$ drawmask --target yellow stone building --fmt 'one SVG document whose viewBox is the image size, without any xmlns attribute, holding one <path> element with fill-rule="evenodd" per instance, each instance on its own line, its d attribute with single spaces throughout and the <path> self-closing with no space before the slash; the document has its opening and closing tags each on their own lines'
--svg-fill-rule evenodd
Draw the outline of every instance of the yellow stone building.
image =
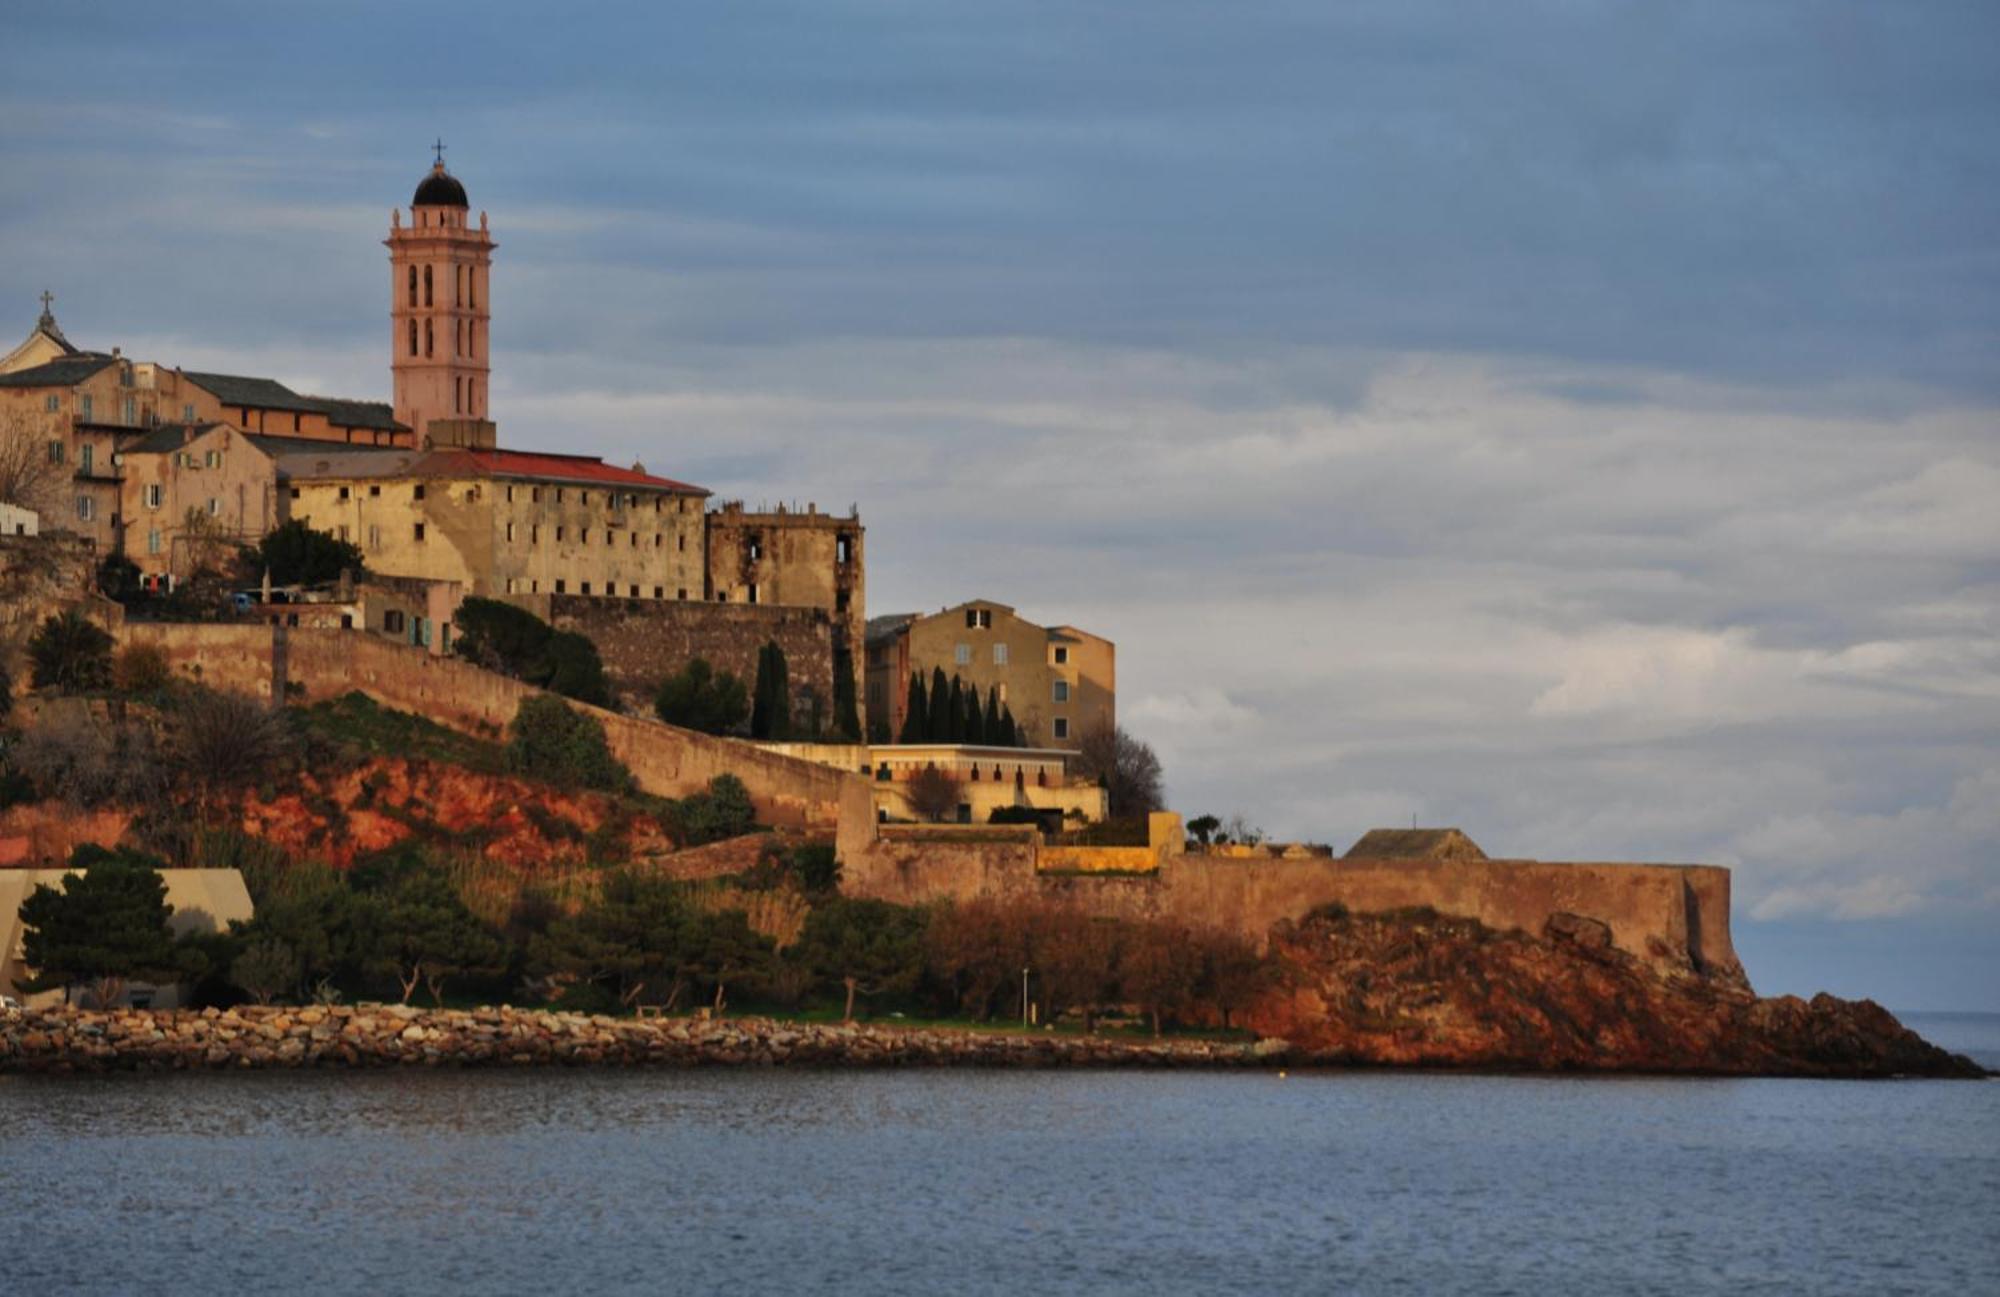
<svg viewBox="0 0 2000 1297">
<path fill-rule="evenodd" d="M 926 616 L 905 614 L 871 618 L 867 629 L 866 704 L 868 716 L 881 722 L 875 726 L 877 741 L 888 742 L 902 735 L 910 675 L 921 675 L 928 689 L 935 669 L 975 686 L 983 696 L 990 687 L 1012 712 L 1023 744 L 1074 750 L 1093 729 L 1115 726 L 1115 645 L 1109 640 L 1068 625 L 1045 627 L 1022 618 L 1010 606 L 987 600 L 975 600 Z"/>
</svg>

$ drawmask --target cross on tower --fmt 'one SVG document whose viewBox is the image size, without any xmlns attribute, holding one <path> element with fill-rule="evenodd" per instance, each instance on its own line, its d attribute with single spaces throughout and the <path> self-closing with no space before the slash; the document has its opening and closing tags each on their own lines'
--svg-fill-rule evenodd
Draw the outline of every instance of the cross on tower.
<svg viewBox="0 0 2000 1297">
<path fill-rule="evenodd" d="M 45 290 L 39 297 L 43 306 L 45 314 L 49 312 L 55 296 L 49 290 Z"/>
<path fill-rule="evenodd" d="M 441 168 L 443 165 L 443 154 L 445 147 L 440 136 L 434 145 L 434 149 L 436 156 L 436 164 Z"/>
</svg>

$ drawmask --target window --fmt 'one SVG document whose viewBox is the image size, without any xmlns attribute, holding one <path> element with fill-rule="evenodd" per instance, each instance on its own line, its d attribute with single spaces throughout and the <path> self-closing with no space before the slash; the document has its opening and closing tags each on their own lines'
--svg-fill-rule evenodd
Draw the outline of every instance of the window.
<svg viewBox="0 0 2000 1297">
<path fill-rule="evenodd" d="M 413 486 L 412 496 L 413 500 L 421 500 L 425 499 L 425 493 L 426 489 L 424 484 L 420 483 Z"/>
<path fill-rule="evenodd" d="M 540 487 L 533 487 L 531 490 L 531 502 L 540 503 L 542 496 L 542 491 Z"/>
<path fill-rule="evenodd" d="M 513 543 L 515 539 L 515 524 L 510 522 L 505 525 L 505 538 L 508 543 Z"/>
<path fill-rule="evenodd" d="M 418 268 L 412 264 L 409 268 L 408 277 L 408 305 L 414 307 L 418 305 Z"/>
<path fill-rule="evenodd" d="M 664 587 L 655 585 L 652 597 L 656 600 L 660 600 L 664 599 Z"/>
<path fill-rule="evenodd" d="M 1067 739 L 1069 735 L 1069 722 L 1067 718 L 1057 716 L 1053 721 L 1053 734 L 1056 739 Z"/>
<path fill-rule="evenodd" d="M 418 355 L 418 325 L 416 319 L 411 319 L 408 323 L 408 354 L 413 357 Z M 412 275 L 416 272 L 412 267 Z"/>
<path fill-rule="evenodd" d="M 587 506 L 590 502 L 590 493 L 587 490 L 580 492 L 580 503 Z"/>
<path fill-rule="evenodd" d="M 346 542 L 350 537 L 350 529 L 345 523 L 336 527 L 336 532 L 339 539 Z"/>
<path fill-rule="evenodd" d="M 427 265 L 423 268 L 424 305 L 429 306 L 433 304 L 433 278 L 432 267 Z"/>
<path fill-rule="evenodd" d="M 580 583 L 580 592 L 584 595 L 590 595 L 592 591 L 590 582 L 586 581 Z"/>
<path fill-rule="evenodd" d="M 762 555 L 761 537 L 753 536 L 746 539 L 746 556 L 753 561 L 761 559 Z"/>
<path fill-rule="evenodd" d="M 189 422 L 193 422 L 196 417 L 195 406 L 191 403 L 183 405 L 182 416 L 184 421 Z"/>
<path fill-rule="evenodd" d="M 206 508 L 207 512 L 210 517 L 215 517 L 219 516 L 221 504 L 220 498 L 210 497 L 206 503 Z"/>
<path fill-rule="evenodd" d="M 88 443 L 80 445 L 79 468 L 81 473 L 87 476 L 93 472 L 94 464 L 94 446 Z"/>
<path fill-rule="evenodd" d="M 629 597 L 636 599 L 640 596 L 640 591 L 639 587 L 636 583 L 628 584 Z"/>
<path fill-rule="evenodd" d="M 59 440 L 53 440 L 48 443 L 47 456 L 49 463 L 59 465 L 65 463 L 65 450 L 64 443 Z"/>
<path fill-rule="evenodd" d="M 565 492 L 564 488 L 557 487 L 555 491 L 555 503 L 563 503 L 565 496 Z"/>
<path fill-rule="evenodd" d="M 1064 646 L 1056 646 L 1053 651 L 1053 662 L 1058 665 L 1063 665 L 1068 663 L 1068 648 Z"/>
<path fill-rule="evenodd" d="M 148 532 L 147 541 L 147 554 L 156 555 L 161 552 L 162 544 L 162 533 L 157 529 L 153 529 Z"/>
<path fill-rule="evenodd" d="M 383 629 L 386 633 L 399 634 L 403 632 L 406 624 L 405 615 L 402 611 L 392 609 L 384 611 L 383 618 Z"/>
<path fill-rule="evenodd" d="M 93 420 L 93 397 L 89 394 L 83 394 L 80 399 L 80 417 L 87 422 Z"/>
<path fill-rule="evenodd" d="M 45 396 L 45 411 L 51 413 L 59 412 L 60 408 L 60 395 L 52 393 Z"/>
<path fill-rule="evenodd" d="M 688 594 L 686 588 L 677 588 L 677 599 L 683 601 L 687 600 Z"/>
<path fill-rule="evenodd" d="M 564 579 L 557 579 L 554 583 L 555 589 L 555 593 L 561 594 L 566 592 L 566 583 Z"/>
<path fill-rule="evenodd" d="M 752 604 L 758 603 L 760 598 L 760 590 L 757 583 L 750 583 L 747 588 L 747 601 Z"/>
<path fill-rule="evenodd" d="M 212 469 L 221 467 L 222 459 L 221 452 L 217 450 L 208 450 L 204 456 L 204 467 Z"/>
<path fill-rule="evenodd" d="M 509 503 L 514 502 L 514 489 L 511 485 L 505 488 L 505 500 Z"/>
<path fill-rule="evenodd" d="M 123 423 L 127 425 L 136 425 L 138 421 L 136 397 L 126 396 L 123 401 Z"/>
<path fill-rule="evenodd" d="M 969 665 L 972 659 L 971 645 L 965 643 L 960 643 L 955 646 L 954 655 L 955 665 Z"/>
<path fill-rule="evenodd" d="M 530 531 L 530 546 L 539 545 L 540 528 L 538 524 L 532 524 Z"/>
<path fill-rule="evenodd" d="M 995 642 L 992 647 L 993 663 L 998 666 L 1004 666 L 1008 664 L 1008 645 L 1004 642 Z"/>
<path fill-rule="evenodd" d="M 157 483 L 145 485 L 144 492 L 144 503 L 147 508 L 156 510 L 162 507 L 163 499 L 163 484 Z"/>
<path fill-rule="evenodd" d="M 88 496 L 78 496 L 76 500 L 76 509 L 78 520 L 89 521 L 94 517 L 94 501 Z"/>
<path fill-rule="evenodd" d="M 371 498 L 379 497 L 381 489 L 379 484 L 371 484 L 369 488 L 369 494 Z"/>
<path fill-rule="evenodd" d="M 367 530 L 368 544 L 371 549 L 378 549 L 380 545 L 380 528 L 378 524 L 370 524 Z"/>
<path fill-rule="evenodd" d="M 415 541 L 422 542 L 425 538 L 425 524 L 421 523 L 415 523 L 413 529 L 413 536 Z"/>
<path fill-rule="evenodd" d="M 1058 680 L 1053 683 L 1053 701 L 1057 703 L 1067 703 L 1070 698 L 1070 686 L 1068 681 Z"/>
<path fill-rule="evenodd" d="M 338 488 L 337 495 L 338 500 L 344 502 L 350 499 L 350 488 L 346 486 L 342 486 Z"/>
<path fill-rule="evenodd" d="M 558 525 L 555 530 L 555 538 L 556 542 L 561 543 L 565 538 L 566 527 L 562 525 Z"/>
<path fill-rule="evenodd" d="M 977 609 L 967 608 L 966 613 L 966 627 L 973 629 L 991 629 L 991 609 Z"/>
<path fill-rule="evenodd" d="M 301 494 L 300 489 L 296 487 L 289 488 L 289 498 L 293 500 L 297 500 L 301 498 Z"/>
<path fill-rule="evenodd" d="M 428 358 L 434 354 L 434 330 L 433 321 L 426 319 L 424 323 L 424 355 Z"/>
<path fill-rule="evenodd" d="M 578 544 L 588 546 L 589 529 L 585 527 L 579 529 Z"/>
<path fill-rule="evenodd" d="M 686 537 L 683 532 L 682 534 L 677 535 L 677 550 L 680 552 L 685 552 L 686 544 Z M 656 545 L 659 538 L 656 535 Z"/>
</svg>

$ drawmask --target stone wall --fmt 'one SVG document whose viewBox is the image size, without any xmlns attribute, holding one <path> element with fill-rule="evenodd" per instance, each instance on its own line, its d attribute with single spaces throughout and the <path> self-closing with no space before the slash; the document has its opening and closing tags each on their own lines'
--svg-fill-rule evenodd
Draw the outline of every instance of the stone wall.
<svg viewBox="0 0 2000 1297">
<path fill-rule="evenodd" d="M 523 699 L 539 693 L 533 687 L 461 661 L 352 632 L 298 629 L 279 633 L 265 626 L 133 624 L 123 630 L 127 641 L 158 645 L 176 672 L 208 684 L 264 697 L 289 681 L 298 700 L 318 702 L 356 689 L 388 707 L 419 714 L 448 727 L 491 739 L 503 735 Z M 643 791 L 673 798 L 703 789 L 716 774 L 733 773 L 745 783 L 763 823 L 832 828 L 852 783 L 866 800 L 868 783 L 857 776 L 659 723 L 571 703 L 603 724 L 610 750 L 629 766 Z"/>
<path fill-rule="evenodd" d="M 1076 850 L 1038 848 L 1034 833 L 954 832 L 947 828 L 884 832 L 872 842 L 842 830 L 843 888 L 853 893 L 908 904 L 987 897 L 1064 901 L 1105 916 L 1227 926 L 1261 942 L 1274 922 L 1299 919 L 1315 907 L 1337 902 L 1358 913 L 1428 906 L 1444 913 L 1477 919 L 1491 927 L 1539 933 L 1552 914 L 1573 912 L 1608 924 L 1615 947 L 1660 966 L 1740 981 L 1742 974 L 1730 939 L 1730 871 L 1711 866 L 1544 862 L 1519 860 L 1374 860 L 1315 857 L 1240 859 L 1212 855 L 1160 853 L 1150 873 L 1140 868 L 1143 849 L 1083 849 L 1088 859 L 1075 858 Z"/>
<path fill-rule="evenodd" d="M 44 619 L 71 607 L 83 606 L 92 619 L 112 626 L 122 621 L 122 608 L 94 592 L 98 552 L 92 540 L 63 530 L 34 535 L 0 535 L 0 662 L 17 668 L 25 645 Z"/>
<path fill-rule="evenodd" d="M 835 623 L 827 611 L 817 608 L 758 604 L 631 600 L 547 595 L 510 598 L 560 629 L 584 634 L 595 643 L 614 689 L 626 707 L 649 713 L 659 683 L 699 656 L 719 670 L 736 674 L 748 689 L 755 684 L 758 652 L 766 642 L 776 641 L 786 655 L 795 723 L 803 723 L 808 715 L 807 690 L 817 691 L 826 723 L 832 722 Z"/>
</svg>

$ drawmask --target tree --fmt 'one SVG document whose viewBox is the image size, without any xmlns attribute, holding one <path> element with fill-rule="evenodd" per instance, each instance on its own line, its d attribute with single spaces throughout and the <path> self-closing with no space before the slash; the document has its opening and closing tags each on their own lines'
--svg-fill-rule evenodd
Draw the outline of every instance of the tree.
<svg viewBox="0 0 2000 1297">
<path fill-rule="evenodd" d="M 683 845 L 696 846 L 749 833 L 755 826 L 755 807 L 746 787 L 735 774 L 723 773 L 712 778 L 705 791 L 692 794 L 676 802 L 676 814 Z"/>
<path fill-rule="evenodd" d="M 686 960 L 694 917 L 678 884 L 663 878 L 622 871 L 608 878 L 599 899 L 572 918 L 558 918 L 532 944 L 532 959 L 539 968 L 606 986 L 623 1006 L 633 1005 L 648 990 L 675 976 Z M 667 1002 L 677 1002 L 681 988 L 676 981 Z"/>
<path fill-rule="evenodd" d="M 1202 987 L 1205 968 L 1204 949 L 1186 929 L 1166 924 L 1149 924 L 1129 934 L 1118 955 L 1118 981 L 1124 998 L 1140 1004 L 1150 1016 L 1154 1036 L 1160 1035 L 1163 1019 L 1176 1019 L 1194 1002 Z"/>
<path fill-rule="evenodd" d="M 856 995 L 899 994 L 913 988 L 923 968 L 925 922 L 921 911 L 876 900 L 836 899 L 815 906 L 807 919 L 798 956 L 820 981 L 840 984 L 845 990 L 844 1021 L 853 1021 Z"/>
<path fill-rule="evenodd" d="M 446 979 L 462 973 L 496 973 L 505 962 L 504 946 L 469 910 L 444 874 L 414 860 L 387 887 L 366 897 L 363 909 L 363 963 L 369 970 L 393 974 L 401 990 L 401 1003 L 408 1003 L 419 982 L 426 986 L 435 1004 L 441 1004 Z"/>
<path fill-rule="evenodd" d="M 833 687 L 833 725 L 837 736 L 851 742 L 861 741 L 863 729 L 859 713 L 852 651 L 841 647 L 833 653 L 834 682 Z"/>
<path fill-rule="evenodd" d="M 926 728 L 926 740 L 932 743 L 949 742 L 952 723 L 951 700 L 948 683 L 941 667 L 934 667 L 929 688 L 928 713 Z"/>
<path fill-rule="evenodd" d="M 699 914 L 691 925 L 693 958 L 688 966 L 702 981 L 713 987 L 712 1010 L 719 1014 L 726 1007 L 728 986 L 754 974 L 767 965 L 773 944 L 749 926 L 747 917 L 742 911 L 733 909 Z"/>
<path fill-rule="evenodd" d="M 100 1007 L 114 1005 L 131 979 L 166 982 L 189 972 L 168 922 L 173 911 L 166 901 L 166 886 L 157 868 L 146 860 L 123 854 L 100 853 L 79 873 L 65 875 L 58 888 L 39 884 L 19 909 L 24 929 L 23 960 L 36 974 L 22 985 L 31 990 L 63 988 L 91 982 Z M 71 863 L 81 863 L 84 853 L 80 851 Z"/>
<path fill-rule="evenodd" d="M 928 740 L 928 701 L 923 679 L 920 673 L 912 672 L 907 690 L 904 721 L 897 742 L 904 744 L 919 744 Z"/>
<path fill-rule="evenodd" d="M 66 694 L 105 688 L 110 683 L 112 637 L 74 608 L 47 618 L 27 645 L 35 688 L 55 688 Z"/>
<path fill-rule="evenodd" d="M 108 804 L 133 808 L 150 808 L 162 799 L 168 786 L 150 726 L 134 722 L 100 721 L 85 712 L 66 709 L 49 714 L 14 742 L 8 755 L 13 768 L 32 782 L 39 794 L 81 806 Z"/>
<path fill-rule="evenodd" d="M 1204 814 L 1188 821 L 1185 827 L 1188 834 L 1203 847 L 1209 847 L 1222 822 L 1213 814 Z"/>
<path fill-rule="evenodd" d="M 767 641 L 760 650 L 751 711 L 751 738 L 781 741 L 791 736 L 791 704 L 787 662 L 782 649 L 775 641 Z"/>
<path fill-rule="evenodd" d="M 1094 1032 L 1097 1007 L 1114 992 L 1118 957 L 1117 934 L 1113 924 L 1066 906 L 1049 908 L 1038 916 L 1031 935 L 1032 963 L 1040 972 L 1051 1019 L 1065 1009 L 1074 1008 L 1083 1013 L 1086 1032 Z"/>
<path fill-rule="evenodd" d="M 655 699 L 655 713 L 666 723 L 715 735 L 729 734 L 741 725 L 748 710 L 748 695 L 742 680 L 728 671 L 717 673 L 705 658 L 695 657 L 679 672 L 662 682 Z"/>
<path fill-rule="evenodd" d="M 962 728 L 963 740 L 969 744 L 982 744 L 986 741 L 980 697 L 976 685 L 967 685 L 964 692 Z"/>
<path fill-rule="evenodd" d="M 1195 943 L 1203 959 L 1201 993 L 1217 1010 L 1225 1027 L 1230 1025 L 1234 1014 L 1254 1003 L 1270 984 L 1272 969 L 1250 940 L 1235 932 L 1217 928 L 1197 933 Z"/>
<path fill-rule="evenodd" d="M 112 685 L 118 692 L 129 696 L 156 694 L 165 688 L 172 678 L 166 654 L 155 645 L 144 643 L 131 643 L 118 652 L 113 662 Z"/>
<path fill-rule="evenodd" d="M 296 748 L 296 737 L 286 714 L 244 694 L 194 687 L 179 694 L 167 716 L 167 748 L 175 781 L 194 792 L 197 823 L 207 824 L 216 802 L 281 768 Z"/>
<path fill-rule="evenodd" d="M 556 696 L 544 694 L 522 700 L 510 725 L 506 759 L 509 770 L 565 786 L 595 788 L 615 792 L 630 791 L 634 783 L 630 771 L 610 753 L 602 725 L 593 717 L 580 713 Z"/>
<path fill-rule="evenodd" d="M 1134 738 L 1121 728 L 1115 728 L 1107 724 L 1098 726 L 1084 736 L 1078 754 L 1077 769 L 1084 776 L 1097 779 L 1107 790 L 1110 816 L 1116 818 L 1142 817 L 1161 808 L 1163 801 L 1161 765 L 1150 746 Z"/>
<path fill-rule="evenodd" d="M 558 631 L 529 611 L 492 598 L 467 597 L 453 617 L 457 636 L 453 649 L 457 655 L 485 667 L 592 705 L 609 706 L 610 692 L 599 653 L 591 639 L 574 631 Z"/>
<path fill-rule="evenodd" d="M 288 949 L 296 961 L 295 989 L 298 1000 L 310 999 L 316 990 L 359 969 L 364 953 L 364 907 L 343 876 L 329 866 L 293 861 L 283 873 L 284 890 L 255 897 L 256 915 L 249 923 L 232 925 L 247 950 L 260 942 L 273 942 Z"/>
<path fill-rule="evenodd" d="M 943 741 L 956 743 L 965 741 L 965 704 L 963 683 L 955 673 L 951 678 L 947 705 L 945 711 L 946 730 L 942 736 Z"/>
<path fill-rule="evenodd" d="M 230 980 L 261 1005 L 266 1005 L 298 984 L 302 962 L 289 945 L 275 938 L 266 937 L 249 943 L 229 965 Z"/>
<path fill-rule="evenodd" d="M 268 572 L 273 585 L 322 585 L 337 581 L 344 570 L 358 579 L 366 573 L 363 555 L 359 546 L 328 533 L 312 529 L 302 520 L 292 519 L 266 534 L 246 555 L 246 563 L 260 575 Z M 208 564 L 194 563 L 197 568 Z"/>
<path fill-rule="evenodd" d="M 51 436 L 51 429 L 38 427 L 27 414 L 11 410 L 0 425 L 0 503 L 12 504 L 50 518 L 59 512 L 70 481 L 70 471 L 67 465 L 52 457 L 51 447 L 62 444 L 60 436 Z"/>
<path fill-rule="evenodd" d="M 926 964 L 937 981 L 950 988 L 959 1011 L 983 1020 L 991 1016 L 999 1003 L 1018 1004 L 1016 989 L 1032 958 L 1027 935 L 1036 907 L 982 898 L 943 906 L 932 911 L 925 936 Z"/>
<path fill-rule="evenodd" d="M 1018 730 L 1009 705 L 1002 703 L 1000 730 L 1000 745 L 1011 747 L 1022 746 Z"/>
<path fill-rule="evenodd" d="M 931 763 L 912 777 L 907 786 L 907 794 L 912 810 L 921 817 L 936 822 L 955 812 L 959 802 L 960 789 L 957 781 Z"/>
<path fill-rule="evenodd" d="M 99 564 L 96 575 L 97 587 L 100 593 L 121 604 L 128 604 L 143 595 L 142 574 L 137 564 L 123 553 L 115 552 L 106 556 Z"/>
<path fill-rule="evenodd" d="M 988 687 L 984 710 L 981 721 L 981 732 L 985 743 L 996 746 L 1003 746 L 1003 734 L 1000 709 L 996 687 Z"/>
</svg>

